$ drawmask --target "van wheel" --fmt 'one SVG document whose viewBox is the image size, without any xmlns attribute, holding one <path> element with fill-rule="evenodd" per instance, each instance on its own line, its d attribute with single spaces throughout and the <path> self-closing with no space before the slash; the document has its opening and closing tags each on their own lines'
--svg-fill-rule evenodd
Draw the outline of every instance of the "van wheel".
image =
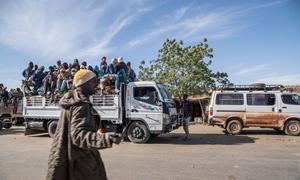
<svg viewBox="0 0 300 180">
<path fill-rule="evenodd" d="M 300 134 L 300 122 L 298 121 L 293 120 L 291 121 L 290 121 L 286 124 L 285 129 L 285 134 L 292 136 L 299 136 Z"/>
<path fill-rule="evenodd" d="M 48 124 L 48 133 L 52 139 L 53 138 L 54 138 L 55 133 L 57 126 L 57 121 L 50 121 L 52 122 Z"/>
<path fill-rule="evenodd" d="M 3 124 L 1 120 L 0 121 L 0 130 L 2 130 L 3 126 Z"/>
<path fill-rule="evenodd" d="M 136 122 L 131 123 L 131 125 L 129 127 L 127 132 L 129 140 L 134 143 L 145 143 L 149 140 L 150 136 L 150 133 L 148 129 L 144 123 L 136 121 Z"/>
<path fill-rule="evenodd" d="M 233 135 L 237 135 L 241 133 L 242 129 L 242 125 L 240 121 L 236 120 L 230 120 L 227 125 L 226 127 L 226 131 L 230 134 Z"/>
</svg>

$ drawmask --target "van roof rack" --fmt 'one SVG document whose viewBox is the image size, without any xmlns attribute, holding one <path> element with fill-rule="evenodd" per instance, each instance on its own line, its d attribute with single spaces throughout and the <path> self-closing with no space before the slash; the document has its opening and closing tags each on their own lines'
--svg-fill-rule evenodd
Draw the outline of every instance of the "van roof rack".
<svg viewBox="0 0 300 180">
<path fill-rule="evenodd" d="M 260 90 L 265 91 L 272 91 L 281 90 L 285 88 L 283 85 L 270 85 L 262 84 L 258 83 L 260 84 L 243 85 L 226 85 L 218 86 L 217 90 L 221 90 L 222 91 L 226 90 L 231 91 L 256 91 Z"/>
</svg>

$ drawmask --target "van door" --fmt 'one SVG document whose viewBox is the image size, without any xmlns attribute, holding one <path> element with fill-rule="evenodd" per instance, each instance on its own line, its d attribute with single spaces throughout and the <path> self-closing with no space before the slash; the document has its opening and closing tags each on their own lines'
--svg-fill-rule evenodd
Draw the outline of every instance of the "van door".
<svg viewBox="0 0 300 180">
<path fill-rule="evenodd" d="M 279 108 L 280 116 L 280 120 L 284 120 L 288 118 L 289 117 L 300 117 L 300 97 L 298 94 L 292 93 L 288 93 L 286 94 L 282 94 L 280 98 L 281 98 L 281 105 Z"/>
<path fill-rule="evenodd" d="M 273 127 L 277 125 L 278 123 L 278 113 L 276 112 L 278 108 L 277 107 L 277 102 L 275 94 L 271 93 L 248 93 L 246 99 L 247 97 L 246 116 L 246 126 L 258 126 Z"/>
<path fill-rule="evenodd" d="M 131 119 L 135 119 L 144 120 L 146 124 L 147 125 L 148 125 L 150 130 L 157 130 L 161 131 L 163 127 L 163 116 L 161 99 L 158 92 L 156 88 L 152 86 L 133 86 L 131 90 L 132 90 L 132 98 L 130 98 L 130 117 Z"/>
</svg>

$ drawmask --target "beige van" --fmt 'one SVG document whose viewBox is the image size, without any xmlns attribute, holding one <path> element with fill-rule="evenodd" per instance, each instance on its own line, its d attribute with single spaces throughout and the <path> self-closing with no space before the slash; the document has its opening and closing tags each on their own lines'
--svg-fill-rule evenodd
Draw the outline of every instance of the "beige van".
<svg viewBox="0 0 300 180">
<path fill-rule="evenodd" d="M 299 136 L 300 134 L 300 96 L 299 94 L 284 90 L 283 86 L 273 85 L 258 85 L 251 85 L 245 86 L 239 85 L 220 87 L 212 93 L 209 109 L 209 124 L 216 125 L 223 127 L 228 133 L 233 135 L 241 133 L 242 129 L 250 127 L 273 128 L 278 131 L 283 131 L 286 135 Z"/>
</svg>

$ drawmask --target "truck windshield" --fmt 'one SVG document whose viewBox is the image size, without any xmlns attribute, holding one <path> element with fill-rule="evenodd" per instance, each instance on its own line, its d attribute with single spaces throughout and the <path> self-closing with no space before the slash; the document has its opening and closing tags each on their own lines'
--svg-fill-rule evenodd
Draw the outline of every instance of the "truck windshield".
<svg viewBox="0 0 300 180">
<path fill-rule="evenodd" d="M 162 84 L 158 84 L 158 87 L 162 97 L 164 101 L 168 100 L 172 100 L 172 97 L 171 96 Z"/>
</svg>

